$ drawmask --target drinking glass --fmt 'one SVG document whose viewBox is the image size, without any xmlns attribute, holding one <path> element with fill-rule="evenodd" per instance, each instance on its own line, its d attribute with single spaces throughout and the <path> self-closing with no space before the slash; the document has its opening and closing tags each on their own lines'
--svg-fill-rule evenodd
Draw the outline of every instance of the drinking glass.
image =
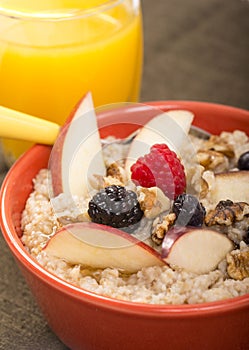
<svg viewBox="0 0 249 350">
<path fill-rule="evenodd" d="M 141 5 L 139 0 L 111 0 L 107 1 L 93 0 L 89 1 L 83 0 L 14 0 L 0 2 L 0 105 L 56 122 L 62 125 L 72 109 L 87 91 L 91 91 L 95 106 L 120 102 L 137 102 L 139 97 L 142 70 L 143 50 L 142 23 Z M 12 164 L 14 160 L 30 146 L 28 143 L 6 139 L 2 141 L 4 153 L 8 164 Z"/>
</svg>

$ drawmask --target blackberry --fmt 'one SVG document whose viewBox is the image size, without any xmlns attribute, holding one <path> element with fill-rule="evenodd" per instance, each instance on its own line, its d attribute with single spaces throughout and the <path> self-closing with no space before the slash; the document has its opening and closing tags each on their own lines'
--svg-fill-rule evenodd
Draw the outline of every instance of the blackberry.
<svg viewBox="0 0 249 350">
<path fill-rule="evenodd" d="M 96 194 L 93 197 L 89 202 L 88 213 L 91 218 L 93 222 L 110 226 L 117 228 L 120 228 L 129 233 L 133 231 L 139 225 L 136 225 L 141 219 L 143 215 L 143 211 L 141 210 L 139 202 L 138 202 L 136 193 L 121 186 L 112 185 L 105 188 L 101 190 Z"/>
<path fill-rule="evenodd" d="M 244 153 L 239 157 L 238 163 L 238 166 L 239 170 L 249 170 L 249 151 L 248 151 Z"/>
<path fill-rule="evenodd" d="M 181 226 L 193 226 L 198 227 L 202 226 L 206 212 L 205 209 L 195 196 L 188 194 L 183 194 L 179 195 L 175 200 L 173 204 L 173 211 L 176 215 L 177 220 L 176 221 L 176 225 Z"/>
</svg>

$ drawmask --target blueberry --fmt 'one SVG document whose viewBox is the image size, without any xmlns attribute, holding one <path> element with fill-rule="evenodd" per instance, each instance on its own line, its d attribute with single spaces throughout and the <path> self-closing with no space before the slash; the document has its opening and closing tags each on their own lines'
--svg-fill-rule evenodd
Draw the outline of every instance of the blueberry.
<svg viewBox="0 0 249 350">
<path fill-rule="evenodd" d="M 246 244 L 249 245 L 249 227 L 248 227 L 245 235 L 244 239 L 243 239 Z"/>
<path fill-rule="evenodd" d="M 238 166 L 239 170 L 249 170 L 249 151 L 248 151 L 244 153 L 239 157 L 238 163 Z"/>
<path fill-rule="evenodd" d="M 173 211 L 176 215 L 177 219 L 176 221 L 176 225 L 181 226 L 193 226 L 198 227 L 202 226 L 206 212 L 205 209 L 195 196 L 188 194 L 180 194 L 175 200 L 173 204 Z"/>
</svg>

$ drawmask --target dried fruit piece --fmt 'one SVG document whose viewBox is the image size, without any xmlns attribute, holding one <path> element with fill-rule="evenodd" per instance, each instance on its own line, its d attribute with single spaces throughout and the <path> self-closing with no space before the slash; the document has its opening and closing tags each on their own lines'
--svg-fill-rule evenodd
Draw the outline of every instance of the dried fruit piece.
<svg viewBox="0 0 249 350">
<path fill-rule="evenodd" d="M 158 187 L 163 191 L 165 195 L 171 199 L 176 198 L 179 194 L 183 193 L 186 187 L 186 179 L 183 165 L 181 163 L 175 152 L 171 151 L 166 144 L 154 144 L 150 149 L 150 153 L 144 156 L 137 159 L 136 163 L 132 165 L 131 170 L 131 178 L 135 184 L 140 186 L 149 188 L 152 187 Z"/>
</svg>

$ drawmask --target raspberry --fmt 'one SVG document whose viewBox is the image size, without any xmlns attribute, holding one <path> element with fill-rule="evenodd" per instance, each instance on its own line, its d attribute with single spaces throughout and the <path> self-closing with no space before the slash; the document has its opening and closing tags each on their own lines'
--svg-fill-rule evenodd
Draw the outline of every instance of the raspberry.
<svg viewBox="0 0 249 350">
<path fill-rule="evenodd" d="M 171 199 L 173 199 L 185 191 L 186 185 L 186 179 L 185 175 L 184 168 L 177 156 L 172 150 L 170 150 L 166 144 L 156 144 L 151 147 L 150 153 L 142 157 L 138 158 L 136 162 L 131 167 L 131 178 L 135 184 L 144 187 L 151 187 L 156 186 L 160 188 L 165 194 L 165 195 Z"/>
<path fill-rule="evenodd" d="M 93 196 L 89 203 L 88 213 L 94 223 L 95 222 L 101 224 L 103 224 L 117 228 L 120 228 L 129 233 L 134 231 L 138 225 L 136 225 L 141 219 L 143 215 L 143 211 L 141 210 L 139 202 L 138 202 L 136 193 L 130 190 L 126 190 L 125 187 L 120 186 L 112 185 L 101 190 Z"/>
</svg>

